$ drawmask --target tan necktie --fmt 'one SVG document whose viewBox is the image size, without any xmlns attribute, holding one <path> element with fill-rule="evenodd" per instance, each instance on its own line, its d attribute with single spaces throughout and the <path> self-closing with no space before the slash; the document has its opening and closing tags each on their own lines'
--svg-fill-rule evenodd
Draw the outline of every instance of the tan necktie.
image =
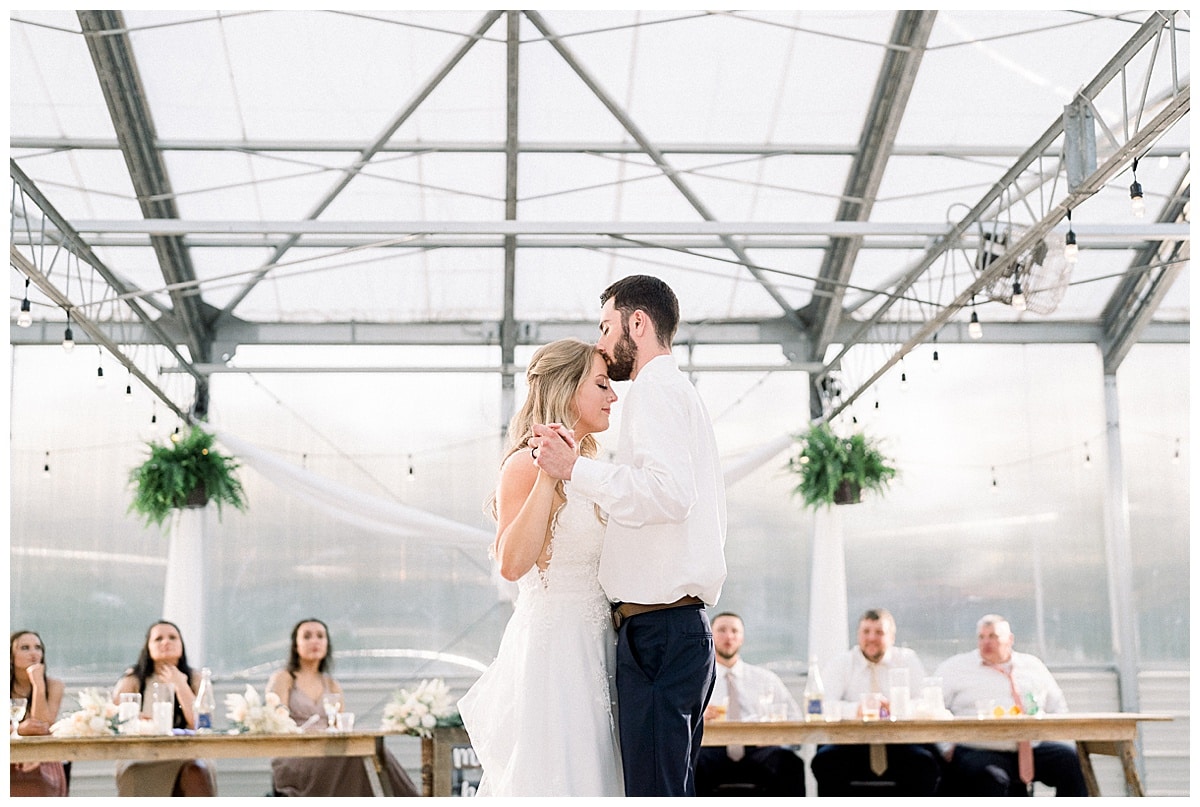
<svg viewBox="0 0 1200 807">
<path fill-rule="evenodd" d="M 740 721 L 742 716 L 739 695 L 734 675 L 728 672 L 726 676 L 728 697 L 727 708 L 727 720 L 732 721 Z M 728 757 L 734 761 L 740 761 L 744 756 L 746 748 L 742 745 L 727 745 L 726 749 Z"/>
<path fill-rule="evenodd" d="M 1021 781 L 1027 785 L 1034 780 L 1034 762 L 1031 741 L 1018 741 L 1018 770 Z M 1012 668 L 1011 662 L 1006 670 L 998 665 L 988 665 L 1005 675 L 1008 679 L 1014 705 L 1023 713 L 1025 712 L 1023 700 L 1018 690 Z"/>
</svg>

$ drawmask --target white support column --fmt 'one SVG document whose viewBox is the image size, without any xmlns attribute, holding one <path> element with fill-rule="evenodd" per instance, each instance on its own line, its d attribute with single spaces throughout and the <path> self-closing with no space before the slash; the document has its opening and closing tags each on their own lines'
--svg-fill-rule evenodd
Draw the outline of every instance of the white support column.
<svg viewBox="0 0 1200 807">
<path fill-rule="evenodd" d="M 1117 664 L 1120 707 L 1123 712 L 1136 712 L 1139 708 L 1138 673 L 1138 651 L 1136 613 L 1133 591 L 1133 555 L 1130 531 L 1128 493 L 1125 482 L 1121 441 L 1118 387 L 1115 373 L 1105 373 L 1104 378 L 1106 421 L 1106 486 L 1104 500 L 1106 553 L 1113 654 Z M 1139 776 L 1146 778 L 1140 738 L 1136 744 L 1136 760 Z"/>
<path fill-rule="evenodd" d="M 809 657 L 816 656 L 820 664 L 827 664 L 848 648 L 847 584 L 841 506 L 825 505 L 815 511 L 810 573 L 810 601 L 808 631 L 808 645 Z"/>
<path fill-rule="evenodd" d="M 179 627 L 187 651 L 189 664 L 197 669 L 207 663 L 206 645 L 205 546 L 208 506 L 183 508 L 175 515 L 170 532 L 163 609 L 163 618 L 174 623 Z"/>
</svg>

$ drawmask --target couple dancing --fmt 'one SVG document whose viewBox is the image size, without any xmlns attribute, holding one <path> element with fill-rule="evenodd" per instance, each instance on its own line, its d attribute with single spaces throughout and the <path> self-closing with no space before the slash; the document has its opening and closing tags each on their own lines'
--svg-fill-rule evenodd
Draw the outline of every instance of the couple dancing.
<svg viewBox="0 0 1200 807">
<path fill-rule="evenodd" d="M 595 346 L 568 338 L 539 348 L 527 368 L 528 398 L 510 424 L 510 441 L 492 506 L 498 523 L 494 551 L 503 576 L 519 583 L 519 595 L 495 660 L 458 704 L 483 773 L 478 795 L 531 796 L 694 795 L 694 773 L 703 727 L 703 714 L 715 680 L 713 639 L 704 605 L 715 605 L 726 575 L 723 551 L 726 526 L 724 487 L 711 423 L 697 392 L 675 364 L 670 348 L 679 320 L 678 300 L 665 282 L 650 276 L 627 276 L 601 294 L 600 338 Z M 608 428 L 611 405 L 618 399 L 609 382 L 630 380 L 614 461 L 598 461 L 595 434 Z"/>
</svg>

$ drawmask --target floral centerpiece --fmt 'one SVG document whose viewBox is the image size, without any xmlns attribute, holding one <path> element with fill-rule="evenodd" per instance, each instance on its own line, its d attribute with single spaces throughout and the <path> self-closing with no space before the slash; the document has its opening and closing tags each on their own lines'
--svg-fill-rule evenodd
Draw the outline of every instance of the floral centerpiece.
<svg viewBox="0 0 1200 807">
<path fill-rule="evenodd" d="M 62 737 L 95 737 L 117 735 L 119 730 L 118 708 L 107 693 L 98 688 L 89 688 L 78 692 L 78 701 L 81 708 L 54 723 L 50 728 L 51 735 Z"/>
<path fill-rule="evenodd" d="M 462 726 L 462 721 L 455 704 L 451 701 L 449 690 L 443 679 L 422 680 L 415 690 L 399 689 L 385 707 L 382 722 L 382 729 L 422 737 L 431 737 L 433 728 L 440 726 Z"/>
<path fill-rule="evenodd" d="M 261 698 L 253 686 L 247 685 L 244 695 L 233 693 L 226 696 L 227 717 L 232 725 L 231 733 L 267 734 L 298 733 L 300 729 L 291 717 L 289 711 L 281 702 L 277 694 L 273 692 L 267 692 L 265 699 Z"/>
</svg>

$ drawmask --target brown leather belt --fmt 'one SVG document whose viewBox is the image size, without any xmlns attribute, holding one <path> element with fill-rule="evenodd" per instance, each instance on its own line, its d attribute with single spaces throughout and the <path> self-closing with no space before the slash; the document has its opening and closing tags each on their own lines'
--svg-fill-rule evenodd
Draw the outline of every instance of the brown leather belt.
<svg viewBox="0 0 1200 807">
<path fill-rule="evenodd" d="M 697 597 L 688 595 L 681 598 L 671 603 L 643 604 L 635 603 L 613 603 L 612 620 L 615 629 L 619 629 L 622 622 L 636 615 L 654 611 L 692 605 L 704 605 L 704 601 Z"/>
</svg>

